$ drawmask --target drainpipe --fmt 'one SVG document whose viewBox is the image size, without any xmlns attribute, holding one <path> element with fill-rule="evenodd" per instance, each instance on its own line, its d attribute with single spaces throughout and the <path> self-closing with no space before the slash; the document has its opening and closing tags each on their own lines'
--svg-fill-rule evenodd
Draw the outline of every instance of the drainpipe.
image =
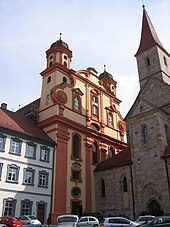
<svg viewBox="0 0 170 227">
<path fill-rule="evenodd" d="M 134 193 L 133 180 L 132 170 L 132 166 L 130 163 L 129 167 L 130 167 L 131 181 L 132 191 L 132 195 L 133 209 L 133 217 L 134 219 L 136 215 L 135 212 L 135 206 Z"/>
<path fill-rule="evenodd" d="M 53 157 L 52 172 L 52 177 L 51 192 L 51 201 L 50 212 L 49 216 L 50 220 L 50 225 L 51 223 L 51 218 L 52 220 L 51 216 L 52 212 L 53 200 L 53 192 L 54 178 L 54 169 L 55 157 L 55 153 L 57 150 L 57 145 L 56 145 L 53 150 Z"/>
</svg>

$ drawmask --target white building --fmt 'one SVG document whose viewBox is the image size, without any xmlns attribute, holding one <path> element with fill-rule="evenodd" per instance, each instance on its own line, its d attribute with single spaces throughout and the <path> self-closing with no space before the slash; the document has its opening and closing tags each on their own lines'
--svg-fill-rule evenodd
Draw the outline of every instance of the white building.
<svg viewBox="0 0 170 227">
<path fill-rule="evenodd" d="M 18 216 L 26 214 L 32 214 L 38 217 L 38 218 L 42 223 L 46 223 L 51 208 L 52 188 L 53 156 L 55 144 L 38 126 L 38 125 L 17 113 L 6 110 L 6 105 L 3 104 L 0 109 L 0 215 L 11 215 Z"/>
</svg>

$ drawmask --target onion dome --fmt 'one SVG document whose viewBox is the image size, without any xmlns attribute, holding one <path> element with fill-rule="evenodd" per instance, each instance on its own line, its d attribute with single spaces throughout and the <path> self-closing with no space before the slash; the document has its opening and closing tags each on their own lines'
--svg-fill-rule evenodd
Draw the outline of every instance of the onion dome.
<svg viewBox="0 0 170 227">
<path fill-rule="evenodd" d="M 106 66 L 104 64 L 104 72 L 99 75 L 99 79 L 107 78 L 111 78 L 113 81 L 113 76 L 109 73 L 107 72 L 105 68 Z"/>
<path fill-rule="evenodd" d="M 68 44 L 62 41 L 61 38 L 62 33 L 60 33 L 60 39 L 53 43 L 50 48 L 57 46 L 62 46 L 68 49 L 69 49 L 69 48 Z"/>
</svg>

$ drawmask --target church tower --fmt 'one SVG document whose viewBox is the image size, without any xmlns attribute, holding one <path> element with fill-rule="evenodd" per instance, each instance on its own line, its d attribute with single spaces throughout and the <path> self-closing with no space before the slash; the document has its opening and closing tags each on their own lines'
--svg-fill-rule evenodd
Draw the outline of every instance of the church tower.
<svg viewBox="0 0 170 227">
<path fill-rule="evenodd" d="M 159 39 L 150 19 L 144 6 L 143 7 L 143 17 L 142 28 L 141 39 L 139 47 L 136 54 L 138 68 L 139 76 L 140 87 L 142 88 L 150 77 L 153 77 L 165 82 L 166 83 L 170 84 L 170 67 L 168 67 L 170 63 L 170 57 L 169 53 L 165 50 Z"/>
<path fill-rule="evenodd" d="M 170 204 L 169 200 L 170 194 L 170 186 L 169 182 L 170 176 L 169 158 L 170 150 L 170 56 L 161 43 L 154 28 L 145 8 L 143 6 L 143 16 L 141 38 L 140 44 L 136 54 L 139 75 L 140 91 L 135 101 L 125 119 L 127 127 L 127 138 L 131 151 L 133 163 L 133 173 L 135 205 L 135 209 L 136 215 L 140 215 L 142 212 L 160 216 L 164 211 L 165 215 L 170 213 Z"/>
<path fill-rule="evenodd" d="M 124 141 L 125 123 L 120 113 L 120 105 L 121 101 L 116 97 L 116 88 L 117 84 L 112 75 L 105 70 L 99 76 L 97 71 L 92 67 L 82 70 L 74 71 L 70 66 L 72 58 L 72 52 L 64 41 L 63 42 L 60 35 L 60 39 L 53 43 L 46 52 L 47 64 L 45 70 L 41 72 L 42 80 L 42 87 L 39 112 L 39 125 L 56 143 L 54 162 L 54 172 L 51 217 L 54 224 L 56 224 L 57 216 L 62 214 L 71 213 L 80 215 L 84 212 L 90 213 L 95 212 L 95 184 L 93 171 L 100 162 L 128 147 Z"/>
</svg>

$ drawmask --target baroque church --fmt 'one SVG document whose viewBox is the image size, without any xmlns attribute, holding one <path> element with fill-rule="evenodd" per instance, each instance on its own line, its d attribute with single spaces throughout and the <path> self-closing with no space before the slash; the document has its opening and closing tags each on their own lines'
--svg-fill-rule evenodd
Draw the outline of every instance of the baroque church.
<svg viewBox="0 0 170 227">
<path fill-rule="evenodd" d="M 127 215 L 133 219 L 141 213 L 160 214 L 170 214 L 170 205 L 169 201 L 170 193 L 170 106 L 170 56 L 160 42 L 145 8 L 143 8 L 143 18 L 140 44 L 136 54 L 139 76 L 140 92 L 124 120 L 119 109 L 121 102 L 116 93 L 117 83 L 111 74 L 107 72 L 105 68 L 103 73 L 98 73 L 95 68 L 90 67 L 76 71 L 71 69 L 72 53 L 68 45 L 61 38 L 52 44 L 46 52 L 47 63 L 45 68 L 40 74 L 42 78 L 42 86 L 40 98 L 14 112 L 7 110 L 6 104 L 1 105 L 0 112 L 0 152 L 6 156 L 0 156 L 0 208 L 0 214 L 19 216 L 23 214 L 33 213 L 40 219 L 42 223 L 46 223 L 47 218 L 51 218 L 51 223 L 55 223 L 58 215 L 68 213 L 80 214 L 85 213 L 99 213 L 104 216 L 110 215 Z M 10 184 L 15 185 L 8 195 Z M 127 144 L 124 139 L 125 131 L 127 132 Z"/>
<path fill-rule="evenodd" d="M 128 148 L 111 158 L 99 164 L 95 170 L 96 178 L 96 209 L 104 215 L 126 215 L 133 218 L 141 214 L 151 214 L 155 215 L 170 214 L 170 56 L 161 43 L 145 8 L 143 6 L 143 18 L 140 44 L 136 54 L 137 63 L 139 76 L 140 90 L 133 104 L 125 118 L 127 134 L 127 138 Z"/>
</svg>

